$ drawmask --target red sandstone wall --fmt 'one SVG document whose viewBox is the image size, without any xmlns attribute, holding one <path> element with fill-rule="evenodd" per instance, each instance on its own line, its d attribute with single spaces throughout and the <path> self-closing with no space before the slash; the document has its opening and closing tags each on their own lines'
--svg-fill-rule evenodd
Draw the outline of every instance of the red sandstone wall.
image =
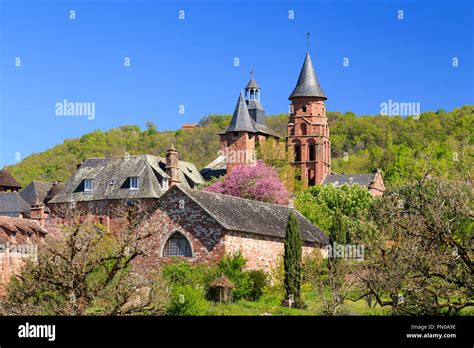
<svg viewBox="0 0 474 348">
<path fill-rule="evenodd" d="M 225 253 L 232 254 L 240 251 L 247 260 L 246 268 L 250 270 L 257 269 L 262 269 L 268 272 L 272 269 L 278 266 L 277 263 L 284 252 L 284 246 L 283 239 L 267 236 L 258 235 L 247 233 L 229 231 L 225 238 Z M 309 255 L 316 250 L 320 250 L 319 246 L 313 245 L 305 245 L 303 248 L 303 258 Z"/>
</svg>

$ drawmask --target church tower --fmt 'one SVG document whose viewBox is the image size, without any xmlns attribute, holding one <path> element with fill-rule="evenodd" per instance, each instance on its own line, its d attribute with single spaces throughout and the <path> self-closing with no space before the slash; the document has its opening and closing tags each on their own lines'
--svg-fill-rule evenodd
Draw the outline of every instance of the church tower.
<svg viewBox="0 0 474 348">
<path fill-rule="evenodd" d="M 250 115 L 247 106 L 243 92 L 241 92 L 238 100 L 229 126 L 225 132 L 220 134 L 221 140 L 221 151 L 226 157 L 226 173 L 230 174 L 236 165 L 249 164 L 255 162 L 256 156 L 255 150 L 256 146 L 256 136 L 258 131 L 255 126 L 255 122 Z"/>
<path fill-rule="evenodd" d="M 307 52 L 299 77 L 297 84 L 289 98 L 291 102 L 290 114 L 287 132 L 287 147 L 294 155 L 292 163 L 298 170 L 304 187 L 312 186 L 321 184 L 325 178 L 331 171 L 331 155 L 330 148 L 329 129 L 324 102 L 327 98 L 321 88 L 311 60 L 309 52 Z"/>
<path fill-rule="evenodd" d="M 248 107 L 248 111 L 251 117 L 256 123 L 261 124 L 265 124 L 264 118 L 265 112 L 260 100 L 261 92 L 260 88 L 255 80 L 252 75 L 251 79 L 245 88 L 245 97 L 246 103 Z"/>
</svg>

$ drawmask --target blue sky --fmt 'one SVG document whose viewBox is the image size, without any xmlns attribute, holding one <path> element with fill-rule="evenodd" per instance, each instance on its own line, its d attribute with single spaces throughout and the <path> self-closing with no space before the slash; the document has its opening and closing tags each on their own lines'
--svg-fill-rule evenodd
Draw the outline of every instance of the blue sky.
<svg viewBox="0 0 474 348">
<path fill-rule="evenodd" d="M 251 67 L 262 90 L 262 101 L 268 115 L 288 111 L 288 97 L 296 82 L 306 51 L 306 32 L 311 31 L 310 51 L 322 87 L 327 94 L 327 110 L 365 114 L 380 113 L 380 104 L 389 100 L 420 103 L 421 111 L 453 108 L 474 103 L 473 68 L 473 2 L 465 0 L 427 1 L 306 1 L 302 0 L 274 1 L 262 0 L 242 1 L 61 0 L 0 0 L 0 166 L 15 163 L 15 155 L 27 156 L 97 129 L 105 130 L 125 124 L 135 124 L 144 128 L 148 120 L 154 121 L 159 130 L 180 128 L 181 124 L 198 122 L 202 116 L 214 113 L 232 113 L 240 91 L 248 81 Z M 95 103 L 95 117 L 57 117 L 55 104 L 64 100 Z M 343 67 L 343 58 L 349 58 L 349 67 Z M 126 57 L 130 57 L 130 67 L 123 66 Z M 459 66 L 453 67 L 453 57 L 458 57 Z M 77 18 L 70 20 L 70 10 L 74 10 Z M 234 67 L 234 57 L 240 60 L 240 66 Z M 184 20 L 179 18 L 179 10 L 184 10 Z M 294 19 L 289 19 L 289 11 L 293 11 Z M 180 105 L 184 105 L 184 114 L 180 114 Z M 398 19 L 400 9 L 404 19 Z"/>
</svg>

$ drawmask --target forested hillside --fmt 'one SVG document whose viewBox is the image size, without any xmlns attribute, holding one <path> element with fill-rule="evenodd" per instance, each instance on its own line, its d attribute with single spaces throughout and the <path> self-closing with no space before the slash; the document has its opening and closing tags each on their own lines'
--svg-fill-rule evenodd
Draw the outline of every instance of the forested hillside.
<svg viewBox="0 0 474 348">
<path fill-rule="evenodd" d="M 429 164 L 435 169 L 434 175 L 453 177 L 462 172 L 464 177 L 470 177 L 474 160 L 472 145 L 474 141 L 474 105 L 467 105 L 449 112 L 441 110 L 421 114 L 419 118 L 386 116 L 357 116 L 351 113 L 328 112 L 330 126 L 333 164 L 333 172 L 360 173 L 372 171 L 376 168 L 382 169 L 386 185 L 402 182 L 423 172 Z M 24 186 L 33 180 L 54 181 L 66 181 L 81 160 L 89 157 L 120 156 L 146 153 L 163 156 L 168 146 L 173 142 L 180 153 L 181 159 L 193 162 L 200 168 L 215 159 L 219 146 L 219 133 L 225 129 L 230 121 L 230 115 L 209 115 L 201 119 L 199 127 L 187 130 L 167 131 L 158 131 L 152 122 L 148 122 L 144 131 L 138 125 L 127 125 L 112 129 L 105 132 L 98 130 L 76 139 L 67 139 L 63 143 L 43 152 L 28 156 L 21 162 L 13 166 L 9 166 L 8 169 Z M 281 114 L 267 117 L 267 124 L 282 135 L 286 134 L 287 114 Z"/>
</svg>

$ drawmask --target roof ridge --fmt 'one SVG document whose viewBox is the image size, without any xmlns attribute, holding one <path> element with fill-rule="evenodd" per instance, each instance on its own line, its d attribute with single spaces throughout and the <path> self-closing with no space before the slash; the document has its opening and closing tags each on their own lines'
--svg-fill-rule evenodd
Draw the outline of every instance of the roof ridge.
<svg viewBox="0 0 474 348">
<path fill-rule="evenodd" d="M 259 201 L 254 200 L 246 198 L 239 197 L 221 193 L 207 191 L 195 189 L 187 188 L 182 188 L 185 190 L 199 192 L 203 192 L 207 194 L 211 194 L 223 196 L 228 197 L 239 200 L 243 200 L 249 202 L 265 205 L 271 205 L 285 208 L 297 210 L 294 208 L 292 208 L 286 205 L 272 203 Z"/>
</svg>

